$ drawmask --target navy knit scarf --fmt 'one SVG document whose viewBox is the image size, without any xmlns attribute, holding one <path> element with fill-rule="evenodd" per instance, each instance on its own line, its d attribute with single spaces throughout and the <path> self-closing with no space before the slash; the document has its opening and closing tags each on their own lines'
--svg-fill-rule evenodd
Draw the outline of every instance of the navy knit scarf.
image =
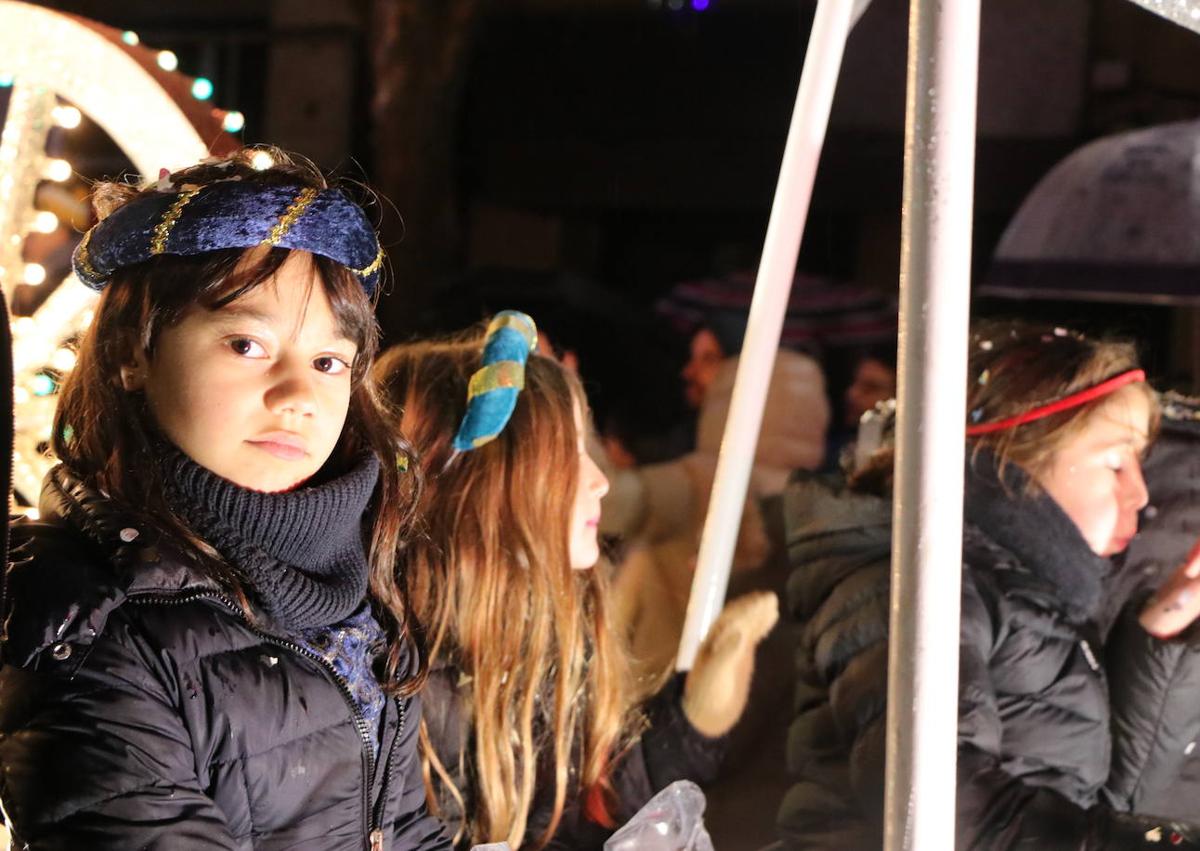
<svg viewBox="0 0 1200 851">
<path fill-rule="evenodd" d="M 173 447 L 161 462 L 168 501 L 186 524 L 244 576 L 254 599 L 272 621 L 289 632 L 338 623 L 355 612 L 367 595 L 368 565 L 363 544 L 362 519 L 377 482 L 380 464 L 373 454 L 362 457 L 348 472 L 322 484 L 279 493 L 264 493 L 240 487 L 202 467 Z"/>
<path fill-rule="evenodd" d="M 974 455 L 968 446 L 965 485 L 965 519 L 1019 559 L 1024 566 L 1050 584 L 1069 614 L 1076 620 L 1088 620 L 1095 617 L 1103 600 L 1104 584 L 1110 565 L 1108 560 L 1094 553 L 1075 524 L 1052 497 L 1040 490 L 1033 494 L 1026 494 L 1030 476 L 1013 462 L 1005 466 L 1003 483 L 997 474 L 996 457 L 985 449 Z"/>
</svg>

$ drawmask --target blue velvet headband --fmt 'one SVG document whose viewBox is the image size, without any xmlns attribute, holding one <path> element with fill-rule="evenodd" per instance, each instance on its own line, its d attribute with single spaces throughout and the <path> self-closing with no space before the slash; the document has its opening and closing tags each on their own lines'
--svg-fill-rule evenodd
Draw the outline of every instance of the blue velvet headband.
<svg viewBox="0 0 1200 851">
<path fill-rule="evenodd" d="M 377 237 L 362 208 L 337 189 L 320 190 L 298 186 L 268 186 L 232 179 L 202 186 L 148 195 L 126 204 L 89 230 L 72 255 L 75 274 L 91 288 L 100 291 L 114 272 L 161 254 L 192 255 L 228 248 L 248 248 L 263 245 L 307 251 L 336 261 L 350 269 L 359 279 L 369 296 L 377 287 L 384 254 Z"/>
</svg>

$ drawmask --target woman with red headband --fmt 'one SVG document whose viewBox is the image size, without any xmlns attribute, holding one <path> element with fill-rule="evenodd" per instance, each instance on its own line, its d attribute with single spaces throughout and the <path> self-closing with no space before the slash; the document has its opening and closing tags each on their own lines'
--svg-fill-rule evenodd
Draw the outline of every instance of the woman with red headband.
<svg viewBox="0 0 1200 851">
<path fill-rule="evenodd" d="M 958 849 L 1129 849 L 1164 844 L 1200 848 L 1200 835 L 1187 826 L 1116 811 L 1105 792 L 1111 753 L 1109 692 L 1095 621 L 1105 601 L 1108 559 L 1128 546 L 1147 498 L 1139 461 L 1157 425 L 1158 406 L 1129 345 L 1093 340 L 1063 329 L 1008 324 L 983 328 L 971 338 L 968 394 L 959 694 L 957 831 Z M 887 449 L 839 496 L 816 495 L 814 483 L 797 483 L 789 494 L 789 552 L 796 569 L 788 588 L 792 612 L 805 624 L 798 659 L 802 688 L 789 738 L 789 763 L 798 777 L 780 811 L 780 832 L 786 849 L 881 847 L 891 506 L 886 498 L 893 459 Z"/>
</svg>

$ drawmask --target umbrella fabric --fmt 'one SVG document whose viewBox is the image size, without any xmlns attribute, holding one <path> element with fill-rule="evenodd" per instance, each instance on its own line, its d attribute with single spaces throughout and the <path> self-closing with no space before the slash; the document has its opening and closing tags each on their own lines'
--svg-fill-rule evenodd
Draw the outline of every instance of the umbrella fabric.
<svg viewBox="0 0 1200 851">
<path fill-rule="evenodd" d="M 1134 3 L 1179 25 L 1196 32 L 1200 32 L 1200 2 L 1196 0 L 1130 0 Z"/>
<path fill-rule="evenodd" d="M 897 323 L 895 300 L 864 287 L 832 284 L 824 279 L 798 275 L 794 281 L 781 336 L 781 346 L 817 354 L 830 348 L 874 345 L 895 340 Z M 749 272 L 677 284 L 656 305 L 657 312 L 669 320 L 681 334 L 689 335 L 702 326 L 715 332 L 727 356 L 740 352 L 756 280 Z"/>
<path fill-rule="evenodd" d="M 1027 298 L 1060 298 L 1167 303 L 1200 303 L 1200 182 L 1200 121 L 1174 123 L 1105 137 L 1074 152 L 1051 170 L 1027 197 L 1002 236 L 980 294 Z"/>
</svg>

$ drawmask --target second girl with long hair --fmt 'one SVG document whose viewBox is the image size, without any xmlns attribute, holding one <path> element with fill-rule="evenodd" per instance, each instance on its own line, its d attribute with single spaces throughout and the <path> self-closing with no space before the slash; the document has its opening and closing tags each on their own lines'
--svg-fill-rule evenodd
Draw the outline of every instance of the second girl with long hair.
<svg viewBox="0 0 1200 851">
<path fill-rule="evenodd" d="M 508 841 L 513 848 L 599 848 L 608 834 L 670 780 L 711 778 L 721 751 L 721 740 L 744 706 L 753 649 L 775 620 L 775 597 L 762 595 L 733 603 L 715 627 L 686 686 L 678 678 L 644 709 L 630 705 L 625 657 L 608 624 L 605 572 L 591 569 L 598 559 L 597 525 L 607 481 L 587 452 L 587 401 L 576 377 L 553 360 L 529 352 L 536 333 L 528 316 L 506 312 L 485 335 L 479 328 L 452 340 L 406 345 L 385 353 L 377 368 L 381 386 L 403 413 L 399 426 L 418 448 L 427 482 L 421 502 L 422 526 L 403 551 L 403 569 L 416 621 L 426 630 L 432 669 L 426 697 L 429 708 L 425 747 L 431 796 L 463 842 Z M 507 394 L 512 418 L 465 436 L 479 407 Z M 517 341 L 519 359 L 484 365 L 483 351 L 500 334 Z"/>
</svg>

